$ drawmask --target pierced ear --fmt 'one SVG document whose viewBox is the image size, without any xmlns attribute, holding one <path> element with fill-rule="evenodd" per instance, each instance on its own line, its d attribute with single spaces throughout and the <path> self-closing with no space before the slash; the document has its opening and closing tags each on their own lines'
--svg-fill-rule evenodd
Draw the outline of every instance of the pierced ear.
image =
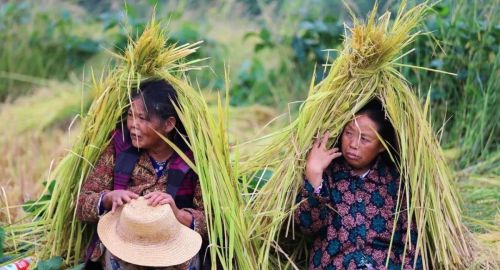
<svg viewBox="0 0 500 270">
<path fill-rule="evenodd" d="M 166 133 L 170 133 L 171 132 L 175 129 L 176 123 L 176 118 L 172 116 L 168 118 L 167 118 L 164 125 L 164 130 Z"/>
</svg>

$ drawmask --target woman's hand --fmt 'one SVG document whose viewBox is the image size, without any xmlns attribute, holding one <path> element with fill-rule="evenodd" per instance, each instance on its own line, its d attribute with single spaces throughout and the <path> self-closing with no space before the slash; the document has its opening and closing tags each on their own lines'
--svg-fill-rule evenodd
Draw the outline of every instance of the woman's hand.
<svg viewBox="0 0 500 270">
<path fill-rule="evenodd" d="M 139 196 L 136 194 L 130 191 L 126 190 L 114 190 L 105 194 L 103 198 L 103 201 L 105 209 L 110 210 L 111 208 L 111 212 L 113 212 L 119 207 L 129 202 L 133 199 L 137 199 Z"/>
<path fill-rule="evenodd" d="M 324 170 L 325 170 L 332 161 L 334 159 L 342 155 L 338 148 L 329 149 L 325 148 L 329 138 L 329 134 L 327 131 L 322 138 L 317 138 L 314 143 L 307 157 L 306 163 L 305 176 L 314 188 L 318 187 L 321 183 Z"/>
<path fill-rule="evenodd" d="M 190 227 L 193 217 L 191 213 L 182 210 L 177 208 L 175 201 L 171 195 L 164 192 L 155 191 L 147 194 L 143 197 L 148 201 L 148 205 L 155 207 L 159 205 L 169 204 L 172 210 L 178 221 L 185 225 L 185 226 Z"/>
</svg>

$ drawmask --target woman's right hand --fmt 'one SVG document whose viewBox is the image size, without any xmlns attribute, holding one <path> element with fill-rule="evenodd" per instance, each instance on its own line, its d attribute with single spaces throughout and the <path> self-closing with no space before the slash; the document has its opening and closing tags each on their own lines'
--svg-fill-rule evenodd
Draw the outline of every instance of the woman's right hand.
<svg viewBox="0 0 500 270">
<path fill-rule="evenodd" d="M 326 147 L 329 138 L 329 134 L 327 131 L 322 138 L 317 138 L 314 143 L 307 157 L 306 163 L 305 174 L 306 178 L 314 188 L 318 187 L 321 183 L 324 171 L 332 161 L 334 159 L 342 155 L 338 148 L 328 149 Z"/>
<path fill-rule="evenodd" d="M 114 190 L 105 194 L 103 198 L 103 201 L 105 209 L 110 210 L 111 208 L 111 212 L 113 212 L 119 207 L 129 202 L 133 199 L 136 199 L 140 196 L 128 190 Z"/>
</svg>

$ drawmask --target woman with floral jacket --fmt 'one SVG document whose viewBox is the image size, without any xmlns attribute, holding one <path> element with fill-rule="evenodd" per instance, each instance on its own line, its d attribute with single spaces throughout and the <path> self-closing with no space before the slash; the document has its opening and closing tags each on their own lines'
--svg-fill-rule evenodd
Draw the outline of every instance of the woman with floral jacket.
<svg viewBox="0 0 500 270">
<path fill-rule="evenodd" d="M 177 102 L 177 95 L 172 86 L 163 80 L 157 80 L 143 83 L 133 95 L 131 105 L 127 113 L 126 128 L 123 133 L 119 130 L 114 132 L 110 145 L 106 148 L 83 184 L 78 200 L 77 211 L 77 217 L 80 221 L 97 224 L 100 216 L 109 211 L 113 211 L 123 205 L 140 196 L 144 196 L 151 206 L 166 204 L 170 205 L 177 219 L 183 224 L 199 233 L 203 237 L 206 233 L 206 226 L 200 185 L 197 176 L 175 152 L 158 134 L 159 133 L 173 141 L 189 157 L 193 156 L 187 148 L 182 133 L 183 127 L 178 117 L 173 104 Z M 108 270 L 129 269 L 145 269 L 144 267 L 131 265 L 110 254 L 96 238 L 88 249 L 87 260 L 94 262 Z M 137 158 L 130 175 L 124 175 L 114 167 L 120 153 L 124 152 L 128 146 L 128 150 L 136 151 Z M 174 197 L 167 193 L 167 188 L 171 182 L 174 174 L 181 180 Z M 199 261 L 197 257 L 182 265 L 177 266 L 173 269 L 199 269 Z"/>
<path fill-rule="evenodd" d="M 327 149 L 328 134 L 316 140 L 307 158 L 304 185 L 297 199 L 300 204 L 294 216 L 296 221 L 303 232 L 312 236 L 314 240 L 309 259 L 309 269 L 421 269 L 420 259 L 415 260 L 416 231 L 412 228 L 407 235 L 408 222 L 404 194 L 397 169 L 379 138 L 383 139 L 385 143 L 396 149 L 394 129 L 387 119 L 379 101 L 373 100 L 360 110 L 351 122 L 346 125 L 341 135 L 339 148 Z"/>
</svg>

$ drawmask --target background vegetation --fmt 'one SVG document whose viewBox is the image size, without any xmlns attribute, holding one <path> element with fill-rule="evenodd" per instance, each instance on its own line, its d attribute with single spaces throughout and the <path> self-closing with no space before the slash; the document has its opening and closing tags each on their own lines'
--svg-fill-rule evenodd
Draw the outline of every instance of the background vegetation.
<svg viewBox="0 0 500 270">
<path fill-rule="evenodd" d="M 204 40 L 203 47 L 193 58 L 207 58 L 204 69 L 190 73 L 190 79 L 201 87 L 209 100 L 220 89 L 224 89 L 223 67 L 230 68 L 232 117 L 230 127 L 232 143 L 242 142 L 264 134 L 287 122 L 287 115 L 264 129 L 265 124 L 281 114 L 295 115 L 311 80 L 322 80 L 323 65 L 335 57 L 335 48 L 341 44 L 345 26 L 350 24 L 348 12 L 341 1 L 315 0 L 237 0 L 219 1 L 213 0 L 141 1 L 93 0 L 0 1 L 0 120 L 4 125 L 0 140 L 0 166 L 1 202 L 0 225 L 11 222 L 23 214 L 17 206 L 41 195 L 44 180 L 50 180 L 51 162 L 57 162 L 71 143 L 79 122 L 73 120 L 76 114 L 85 114 L 93 95 L 86 88 L 92 70 L 99 76 L 102 66 L 114 63 L 108 51 L 120 52 L 127 43 L 127 30 L 140 34 L 153 12 L 168 25 L 172 42 L 186 43 Z M 500 179 L 499 88 L 496 82 L 500 80 L 498 46 L 500 42 L 499 6 L 496 0 L 444 0 L 436 4 L 421 30 L 428 34 L 422 36 L 407 50 L 414 50 L 403 59 L 406 64 L 447 71 L 453 75 L 406 67 L 402 71 L 419 96 L 424 97 L 430 92 L 432 105 L 431 118 L 456 174 L 457 184 L 462 193 L 467 224 L 487 242 L 498 247 L 500 242 Z M 355 13 L 365 15 L 372 7 L 372 1 L 346 1 Z M 379 1 L 381 10 L 396 9 L 398 1 Z M 315 66 L 318 72 L 316 78 L 311 78 Z"/>
</svg>

